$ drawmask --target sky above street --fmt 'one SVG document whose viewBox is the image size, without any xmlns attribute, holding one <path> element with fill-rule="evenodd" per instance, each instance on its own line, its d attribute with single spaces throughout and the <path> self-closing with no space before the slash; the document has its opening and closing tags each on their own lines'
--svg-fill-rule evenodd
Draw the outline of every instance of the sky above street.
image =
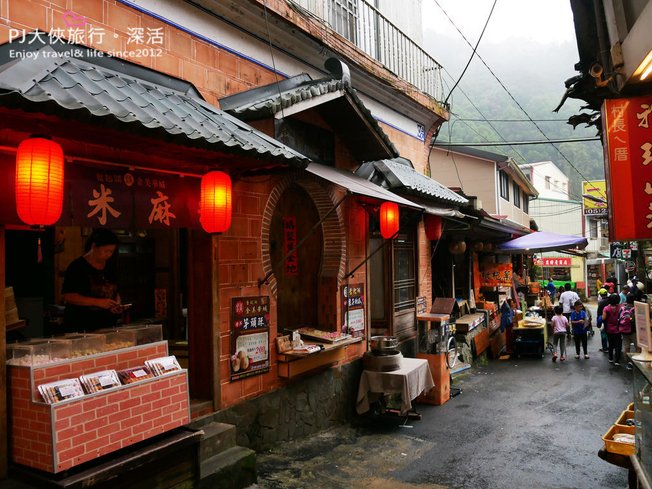
<svg viewBox="0 0 652 489">
<path fill-rule="evenodd" d="M 537 2 L 533 0 L 498 0 L 481 43 L 498 43 L 508 40 L 526 40 L 544 44 L 575 41 L 572 13 L 569 0 L 548 0 L 544 2 Z M 424 22 L 424 29 L 436 29 L 440 35 L 457 40 L 460 36 L 437 4 L 441 6 L 470 41 L 475 44 L 491 10 L 494 0 L 436 0 L 423 0 Z"/>
</svg>

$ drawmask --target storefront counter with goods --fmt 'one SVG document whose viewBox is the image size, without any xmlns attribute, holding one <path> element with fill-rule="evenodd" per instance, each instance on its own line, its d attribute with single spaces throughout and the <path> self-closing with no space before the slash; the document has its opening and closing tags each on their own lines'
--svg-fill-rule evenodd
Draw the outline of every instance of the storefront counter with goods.
<svg viewBox="0 0 652 489">
<path fill-rule="evenodd" d="M 112 330 L 105 333 L 71 335 L 49 339 L 36 339 L 7 346 L 7 373 L 9 390 L 11 457 L 15 463 L 52 473 L 59 473 L 83 463 L 181 426 L 190 422 L 187 370 L 182 369 L 174 356 L 168 356 L 168 341 L 161 341 L 161 325 L 150 325 L 146 327 Z"/>
</svg>

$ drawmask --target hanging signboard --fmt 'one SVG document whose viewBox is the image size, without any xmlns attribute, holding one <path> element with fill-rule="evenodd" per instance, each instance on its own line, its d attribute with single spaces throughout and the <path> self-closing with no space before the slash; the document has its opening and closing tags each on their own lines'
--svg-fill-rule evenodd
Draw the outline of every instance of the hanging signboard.
<svg viewBox="0 0 652 489">
<path fill-rule="evenodd" d="M 75 163 L 66 165 L 62 216 L 56 224 L 62 226 L 82 226 L 96 228 L 156 228 L 160 229 L 179 228 L 199 228 L 199 204 L 200 182 L 198 178 L 182 177 L 173 174 L 106 166 L 92 166 Z M 15 162 L 5 165 L 3 160 L 0 172 L 4 191 L 0 195 L 0 222 L 15 224 L 20 223 L 15 211 L 15 192 L 13 180 L 15 173 Z"/>
<path fill-rule="evenodd" d="M 652 175 L 650 163 L 652 163 L 652 96 L 643 97 L 605 100 L 602 110 L 603 131 L 606 136 L 605 158 L 608 195 L 609 223 L 610 240 L 614 241 L 629 240 L 652 240 Z"/>
<path fill-rule="evenodd" d="M 636 242 L 610 242 L 610 257 L 616 259 L 632 260 L 636 260 L 638 256 L 638 248 Z"/>
<path fill-rule="evenodd" d="M 582 200 L 583 214 L 591 216 L 607 216 L 608 212 L 607 193 L 605 180 L 594 180 L 590 181 L 582 181 Z"/>
<path fill-rule="evenodd" d="M 270 309 L 269 296 L 258 296 L 254 297 L 237 297 L 232 299 L 231 322 L 231 352 L 230 363 L 231 373 L 230 380 L 232 381 L 258 374 L 268 372 L 270 367 L 269 350 L 269 315 Z"/>
<path fill-rule="evenodd" d="M 481 279 L 481 286 L 486 287 L 506 286 L 511 287 L 512 285 L 512 264 L 481 263 L 480 267 Z"/>
<path fill-rule="evenodd" d="M 568 257 L 558 258 L 560 257 L 545 257 L 540 259 L 540 263 L 534 263 L 539 266 L 548 268 L 557 267 L 572 267 L 572 258 Z"/>
<path fill-rule="evenodd" d="M 364 284 L 354 284 L 350 285 L 345 285 L 342 290 L 343 292 L 343 310 L 344 316 L 342 332 L 350 335 L 354 337 L 360 337 L 364 335 L 365 318 L 364 315 L 364 298 L 363 291 Z"/>
<path fill-rule="evenodd" d="M 284 266 L 285 274 L 288 276 L 298 276 L 298 255 L 295 249 L 297 242 L 296 216 L 285 216 L 283 219 L 284 247 L 284 255 L 286 258 Z M 294 250 L 289 256 L 290 250 Z"/>
</svg>

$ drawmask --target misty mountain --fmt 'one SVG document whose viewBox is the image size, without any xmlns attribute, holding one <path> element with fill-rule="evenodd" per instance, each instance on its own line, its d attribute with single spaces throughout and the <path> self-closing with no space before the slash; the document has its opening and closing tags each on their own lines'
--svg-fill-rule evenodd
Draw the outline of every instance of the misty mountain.
<svg viewBox="0 0 652 489">
<path fill-rule="evenodd" d="M 459 84 L 449 99 L 451 107 L 451 120 L 443 126 L 436 141 L 471 143 L 505 141 L 539 141 L 548 139 L 560 139 L 596 137 L 596 129 L 580 125 L 575 130 L 566 122 L 570 116 L 581 113 L 582 101 L 568 98 L 559 113 L 553 113 L 565 91 L 564 80 L 576 75 L 574 65 L 578 60 L 576 44 L 568 42 L 553 42 L 545 44 L 521 40 L 479 45 L 478 53 L 513 97 L 536 123 L 528 122 L 528 117 L 478 58 L 474 58 Z M 478 148 L 513 157 L 519 164 L 551 160 L 567 174 L 571 182 L 571 198 L 579 198 L 582 180 L 604 178 L 603 152 L 600 141 L 556 144 L 562 154 L 551 144 L 485 147 Z M 430 30 L 426 30 L 424 38 L 425 49 L 444 67 L 444 90 L 446 97 L 460 75 L 471 54 L 471 48 L 463 42 L 441 36 Z M 518 120 L 523 122 L 487 122 L 481 119 L 501 119 Z"/>
</svg>

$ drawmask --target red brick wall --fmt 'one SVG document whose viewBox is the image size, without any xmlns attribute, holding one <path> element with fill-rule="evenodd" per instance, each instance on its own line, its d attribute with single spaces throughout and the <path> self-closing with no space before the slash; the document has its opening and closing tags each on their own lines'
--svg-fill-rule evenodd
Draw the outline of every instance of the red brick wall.
<svg viewBox="0 0 652 489">
<path fill-rule="evenodd" d="M 40 402 L 34 402 L 32 397 L 38 385 L 62 378 L 70 378 L 108 368 L 120 369 L 143 365 L 145 360 L 167 355 L 167 343 L 159 343 L 113 352 L 109 355 L 96 355 L 52 366 L 34 367 L 9 366 L 12 458 L 14 462 L 42 470 L 56 473 L 180 426 L 190 422 L 189 410 L 187 372 L 183 371 L 125 386 L 116 389 L 50 405 Z"/>
</svg>

